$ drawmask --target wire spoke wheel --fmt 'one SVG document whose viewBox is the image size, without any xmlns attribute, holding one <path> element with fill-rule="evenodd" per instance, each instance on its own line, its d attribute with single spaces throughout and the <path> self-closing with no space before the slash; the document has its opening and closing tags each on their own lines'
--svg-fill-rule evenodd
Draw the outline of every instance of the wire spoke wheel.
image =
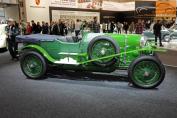
<svg viewBox="0 0 177 118">
<path fill-rule="evenodd" d="M 135 82 L 140 85 L 145 86 L 152 86 L 158 82 L 160 75 L 160 69 L 159 69 L 157 64 L 153 62 L 149 61 L 143 61 L 139 63 L 135 66 L 133 74 L 133 78 L 134 82 Z"/>
<path fill-rule="evenodd" d="M 105 67 L 111 66 L 111 65 L 115 64 L 118 60 L 117 58 L 113 57 L 107 58 L 103 58 L 105 57 L 113 55 L 119 53 L 119 47 L 115 40 L 110 37 L 106 36 L 98 36 L 91 40 L 91 41 L 88 47 L 88 51 L 89 59 L 91 60 L 98 59 L 100 59 L 93 62 L 92 63 L 98 66 Z M 102 58 L 104 59 L 101 59 Z"/>
<path fill-rule="evenodd" d="M 128 75 L 134 85 L 138 87 L 146 89 L 153 88 L 157 87 L 163 81 L 165 77 L 165 69 L 163 65 L 161 63 L 156 57 L 150 56 L 142 56 L 134 61 L 130 66 L 128 71 Z"/>
<path fill-rule="evenodd" d="M 101 40 L 99 41 L 98 41 L 93 45 L 92 50 L 92 56 L 91 54 L 92 59 L 96 59 L 107 56 L 115 54 L 115 49 L 112 43 L 106 40 L 104 41 L 105 40 Z M 99 60 L 100 63 L 104 63 L 112 61 L 113 57 L 110 58 Z"/>
<path fill-rule="evenodd" d="M 29 78 L 34 79 L 38 79 L 40 78 L 45 74 L 46 70 L 46 64 L 44 59 L 39 53 L 31 51 L 27 52 L 25 52 L 25 53 L 22 57 L 20 61 L 22 70 L 25 75 Z"/>
<path fill-rule="evenodd" d="M 39 76 L 42 71 L 42 63 L 36 56 L 32 55 L 28 55 L 27 58 L 26 56 L 22 65 L 24 69 L 25 73 L 32 77 L 34 77 Z"/>
</svg>

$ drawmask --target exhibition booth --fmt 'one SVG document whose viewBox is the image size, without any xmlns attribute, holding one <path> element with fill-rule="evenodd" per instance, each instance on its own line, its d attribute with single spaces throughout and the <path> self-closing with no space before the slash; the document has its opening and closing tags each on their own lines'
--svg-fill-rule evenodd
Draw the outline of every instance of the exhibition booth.
<svg viewBox="0 0 177 118">
<path fill-rule="evenodd" d="M 131 11 L 133 13 L 135 9 L 135 2 L 120 2 L 113 0 L 71 0 L 73 1 L 67 0 L 43 0 L 38 4 L 37 5 L 35 1 L 25 1 L 26 11 L 27 21 L 35 20 L 36 21 L 44 21 L 48 22 L 51 21 L 55 21 L 59 19 L 63 19 L 67 20 L 71 18 L 73 20 L 77 19 L 78 18 L 82 20 L 86 20 L 88 21 L 92 20 L 94 16 L 97 16 L 99 20 L 99 21 L 103 21 L 103 19 L 112 18 L 116 17 L 115 19 L 119 16 L 117 15 L 123 16 L 122 13 L 123 12 L 127 12 Z M 108 11 L 108 15 L 107 13 Z"/>
</svg>

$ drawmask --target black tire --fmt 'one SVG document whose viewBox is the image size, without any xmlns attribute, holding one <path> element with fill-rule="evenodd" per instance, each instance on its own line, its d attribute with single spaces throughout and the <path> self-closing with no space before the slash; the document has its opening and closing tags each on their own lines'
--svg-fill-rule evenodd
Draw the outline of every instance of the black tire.
<svg viewBox="0 0 177 118">
<path fill-rule="evenodd" d="M 139 88 L 146 89 L 150 89 L 155 88 L 161 84 L 165 77 L 165 73 L 166 73 L 164 65 L 161 63 L 159 59 L 153 56 L 141 56 L 141 57 L 133 61 L 130 65 L 128 71 L 128 76 L 131 82 L 132 84 L 133 82 L 133 85 Z M 141 84 L 134 79 L 135 69 L 138 64 L 142 63 L 145 62 L 149 62 L 153 63 L 156 67 L 157 68 L 159 69 L 156 70 L 159 74 L 157 81 L 156 79 L 154 83 L 150 84 L 150 85 L 145 82 L 146 83 Z M 150 73 L 149 74 L 148 76 L 150 76 L 154 71 Z M 142 76 L 147 76 L 145 75 L 146 71 L 142 74 L 145 74 Z M 155 76 L 154 74 L 153 78 Z M 148 66 L 150 65 L 145 65 Z M 143 78 L 138 78 L 141 79 Z M 140 74 L 140 71 L 139 72 Z"/>
<path fill-rule="evenodd" d="M 44 75 L 46 74 L 47 68 L 47 64 L 43 56 L 39 53 L 35 51 L 28 50 L 24 50 L 20 57 L 20 64 L 22 71 L 27 78 L 30 79 L 39 80 L 40 79 L 44 79 Z M 41 73 L 36 76 L 32 76 L 30 75 L 26 72 L 25 71 L 24 66 L 24 62 L 27 57 L 30 57 L 28 56 L 32 56 L 36 58 L 37 60 L 38 58 L 38 60 L 41 64 L 42 68 L 40 72 Z"/>
<path fill-rule="evenodd" d="M 90 44 L 89 42 L 88 51 L 88 55 L 90 60 L 94 59 L 92 56 L 92 49 L 96 42 L 97 43 L 99 41 L 104 40 L 105 42 L 105 40 L 109 42 L 113 45 L 115 52 L 115 54 L 118 54 L 120 51 L 120 49 L 118 45 L 115 41 L 115 40 L 110 37 L 106 36 L 98 36 L 91 40 Z M 97 61 L 91 62 L 94 64 L 98 66 L 104 67 L 108 67 L 114 65 L 117 61 L 118 63 L 118 59 L 117 58 L 113 58 L 112 60 L 102 63 L 101 63 Z"/>
</svg>

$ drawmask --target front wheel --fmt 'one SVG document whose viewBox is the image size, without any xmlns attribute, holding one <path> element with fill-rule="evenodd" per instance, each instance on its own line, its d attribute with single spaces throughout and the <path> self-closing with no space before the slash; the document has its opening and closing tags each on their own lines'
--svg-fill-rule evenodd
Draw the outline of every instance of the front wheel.
<svg viewBox="0 0 177 118">
<path fill-rule="evenodd" d="M 128 71 L 128 75 L 132 83 L 137 87 L 145 89 L 149 89 L 154 88 L 160 85 L 164 79 L 165 77 L 165 68 L 159 60 L 159 59 L 156 58 L 152 56 L 143 56 L 133 61 L 133 62 L 130 66 Z"/>
<path fill-rule="evenodd" d="M 47 69 L 46 62 L 42 55 L 37 52 L 33 51 L 25 51 L 20 60 L 20 63 L 22 71 L 28 78 L 33 79 L 41 79 L 45 74 Z"/>
</svg>

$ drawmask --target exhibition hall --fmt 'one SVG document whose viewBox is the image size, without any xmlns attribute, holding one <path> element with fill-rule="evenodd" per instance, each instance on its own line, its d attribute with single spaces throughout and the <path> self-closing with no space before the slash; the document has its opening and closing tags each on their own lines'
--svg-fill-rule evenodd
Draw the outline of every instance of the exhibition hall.
<svg viewBox="0 0 177 118">
<path fill-rule="evenodd" d="M 0 118 L 177 118 L 177 20 L 177 0 L 0 0 Z"/>
</svg>

